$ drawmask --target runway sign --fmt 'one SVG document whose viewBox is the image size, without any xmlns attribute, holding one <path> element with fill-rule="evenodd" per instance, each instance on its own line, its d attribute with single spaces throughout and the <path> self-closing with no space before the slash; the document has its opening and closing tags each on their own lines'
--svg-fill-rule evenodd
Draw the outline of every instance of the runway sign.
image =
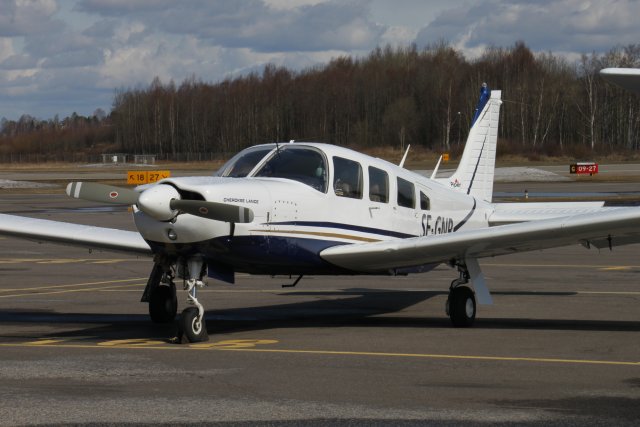
<svg viewBox="0 0 640 427">
<path fill-rule="evenodd" d="M 154 183 L 165 178 L 171 177 L 170 171 L 166 170 L 162 170 L 158 171 L 127 171 L 127 184 L 139 185 L 144 184 L 150 183 Z"/>
<path fill-rule="evenodd" d="M 584 162 L 580 163 L 570 164 L 570 174 L 587 174 L 592 175 L 598 173 L 598 164 L 594 162 Z"/>
</svg>

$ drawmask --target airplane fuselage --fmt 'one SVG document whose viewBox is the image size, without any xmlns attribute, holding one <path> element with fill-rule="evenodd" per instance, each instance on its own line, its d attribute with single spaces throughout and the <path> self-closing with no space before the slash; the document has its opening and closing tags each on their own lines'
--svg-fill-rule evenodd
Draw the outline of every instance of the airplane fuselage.
<svg viewBox="0 0 640 427">
<path fill-rule="evenodd" d="M 208 263 L 209 270 L 263 274 L 328 274 L 345 273 L 344 269 L 332 265 L 321 259 L 318 253 L 331 246 L 452 233 L 460 229 L 486 227 L 490 204 L 465 194 L 454 192 L 442 184 L 385 161 L 336 146 L 312 143 L 296 143 L 273 146 L 243 179 L 224 177 L 194 177 L 166 179 L 159 184 L 174 186 L 183 198 L 193 198 L 213 202 L 228 203 L 251 209 L 254 215 L 253 221 L 248 223 L 232 223 L 217 221 L 181 213 L 169 221 L 158 221 L 139 211 L 135 211 L 135 221 L 139 231 L 155 252 L 183 258 L 199 253 Z M 288 150 L 294 150 L 295 156 L 314 156 L 321 165 L 312 164 L 311 171 L 300 170 L 289 176 L 287 171 L 277 171 L 270 176 L 269 165 L 288 155 Z M 425 271 L 433 266 L 415 266 L 416 270 Z M 398 274 L 404 271 L 386 271 L 390 274 Z"/>
</svg>

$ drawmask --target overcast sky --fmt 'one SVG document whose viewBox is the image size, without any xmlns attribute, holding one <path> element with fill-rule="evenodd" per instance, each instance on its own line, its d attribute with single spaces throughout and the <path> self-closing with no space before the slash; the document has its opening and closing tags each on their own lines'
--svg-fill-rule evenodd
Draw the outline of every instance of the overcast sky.
<svg viewBox="0 0 640 427">
<path fill-rule="evenodd" d="M 62 118 L 74 112 L 90 116 L 98 107 L 110 112 L 114 89 L 119 88 L 146 87 L 156 75 L 165 83 L 173 79 L 177 84 L 193 74 L 200 80 L 212 82 L 258 69 L 269 62 L 297 69 L 319 64 L 341 55 L 364 55 L 377 46 L 416 44 L 420 47 L 441 40 L 446 40 L 472 58 L 488 45 L 507 47 L 522 39 L 534 51 L 549 51 L 574 58 L 581 53 L 604 52 L 617 45 L 640 43 L 640 0 L 356 0 L 352 1 L 294 0 L 0 0 L 0 117 L 15 119 L 26 113 L 42 119 L 52 118 L 56 113 Z"/>
</svg>

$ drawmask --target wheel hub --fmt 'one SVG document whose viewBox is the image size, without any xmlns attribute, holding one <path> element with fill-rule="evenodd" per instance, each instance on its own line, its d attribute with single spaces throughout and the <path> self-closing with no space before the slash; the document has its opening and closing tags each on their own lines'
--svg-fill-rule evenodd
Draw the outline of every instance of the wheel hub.
<svg viewBox="0 0 640 427">
<path fill-rule="evenodd" d="M 192 329 L 194 333 L 194 334 L 199 335 L 201 331 L 202 327 L 201 317 L 195 317 L 192 322 Z"/>
<path fill-rule="evenodd" d="M 466 300 L 465 307 L 465 311 L 466 315 L 468 318 L 472 318 L 474 314 L 474 304 L 471 298 L 467 298 Z"/>
</svg>

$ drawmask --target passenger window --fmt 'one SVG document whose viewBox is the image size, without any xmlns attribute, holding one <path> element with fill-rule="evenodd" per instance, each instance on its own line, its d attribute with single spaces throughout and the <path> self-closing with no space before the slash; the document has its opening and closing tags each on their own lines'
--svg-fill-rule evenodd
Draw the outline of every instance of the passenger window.
<svg viewBox="0 0 640 427">
<path fill-rule="evenodd" d="M 430 210 L 430 200 L 428 196 L 426 196 L 426 194 L 422 192 L 420 192 L 420 206 L 421 210 Z"/>
<path fill-rule="evenodd" d="M 369 197 L 371 201 L 377 202 L 388 203 L 389 195 L 389 181 L 388 174 L 383 170 L 373 167 L 368 167 L 369 177 Z"/>
<path fill-rule="evenodd" d="M 362 187 L 363 175 L 361 166 L 358 162 L 338 157 L 333 157 L 334 171 L 334 182 L 333 182 L 335 194 L 339 196 L 353 198 L 362 199 Z"/>
<path fill-rule="evenodd" d="M 397 196 L 397 200 L 398 206 L 410 208 L 415 208 L 415 191 L 414 184 L 404 179 L 398 177 L 397 180 L 398 189 Z"/>
</svg>

